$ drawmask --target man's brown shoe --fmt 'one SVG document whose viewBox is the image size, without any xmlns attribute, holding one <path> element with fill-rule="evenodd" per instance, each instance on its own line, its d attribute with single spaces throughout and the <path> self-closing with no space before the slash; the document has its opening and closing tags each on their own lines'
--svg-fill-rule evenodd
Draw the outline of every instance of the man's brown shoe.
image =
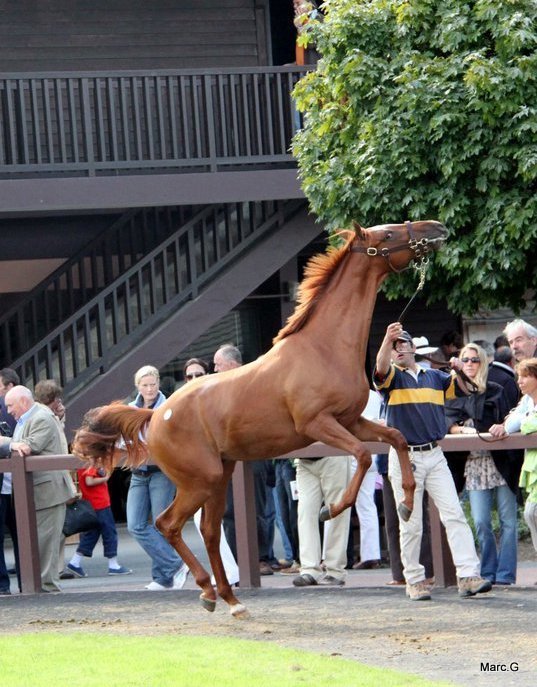
<svg viewBox="0 0 537 687">
<path fill-rule="evenodd" d="M 407 583 L 406 588 L 406 595 L 413 601 L 431 600 L 430 588 L 426 585 L 423 580 L 416 583 L 412 584 Z"/>
<path fill-rule="evenodd" d="M 293 564 L 288 567 L 280 569 L 280 573 L 286 575 L 296 575 L 300 574 L 300 565 L 296 562 L 293 563 Z"/>
<path fill-rule="evenodd" d="M 473 596 L 479 593 L 485 593 L 491 591 L 492 587 L 492 583 L 487 579 L 481 578 L 479 575 L 474 577 L 466 577 L 458 578 L 458 584 L 459 596 L 463 598 Z"/>
</svg>

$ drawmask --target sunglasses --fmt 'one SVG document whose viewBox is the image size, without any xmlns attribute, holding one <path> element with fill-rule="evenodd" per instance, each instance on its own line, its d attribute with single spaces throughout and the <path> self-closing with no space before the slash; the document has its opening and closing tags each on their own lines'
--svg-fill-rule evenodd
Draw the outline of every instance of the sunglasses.
<svg viewBox="0 0 537 687">
<path fill-rule="evenodd" d="M 462 363 L 469 363 L 467 362 L 475 363 L 479 363 L 481 362 L 479 357 L 465 357 L 461 358 L 461 360 Z"/>
<path fill-rule="evenodd" d="M 203 376 L 205 376 L 205 373 L 203 372 L 195 372 L 197 373 L 188 374 L 186 375 L 186 379 L 189 380 Z"/>
</svg>

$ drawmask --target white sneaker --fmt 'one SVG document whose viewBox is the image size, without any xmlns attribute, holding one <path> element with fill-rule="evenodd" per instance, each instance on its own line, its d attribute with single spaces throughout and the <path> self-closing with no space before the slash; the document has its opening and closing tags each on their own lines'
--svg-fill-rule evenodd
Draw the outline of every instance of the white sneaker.
<svg viewBox="0 0 537 687">
<path fill-rule="evenodd" d="M 164 591 L 172 589 L 174 587 L 166 587 L 155 581 L 152 581 L 152 582 L 145 586 L 145 589 L 152 591 Z"/>
<path fill-rule="evenodd" d="M 186 582 L 187 577 L 189 573 L 189 569 L 184 562 L 182 566 L 179 570 L 174 576 L 173 581 L 173 589 L 182 589 Z"/>
</svg>

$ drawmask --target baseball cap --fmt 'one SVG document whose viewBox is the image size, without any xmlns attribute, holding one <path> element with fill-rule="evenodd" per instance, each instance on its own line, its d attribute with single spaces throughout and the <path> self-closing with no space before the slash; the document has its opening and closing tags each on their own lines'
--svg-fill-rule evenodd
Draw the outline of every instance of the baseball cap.
<svg viewBox="0 0 537 687">
<path fill-rule="evenodd" d="M 399 336 L 397 337 L 396 341 L 404 341 L 406 342 L 413 343 L 413 341 L 411 336 L 407 331 L 403 330 Z"/>
</svg>

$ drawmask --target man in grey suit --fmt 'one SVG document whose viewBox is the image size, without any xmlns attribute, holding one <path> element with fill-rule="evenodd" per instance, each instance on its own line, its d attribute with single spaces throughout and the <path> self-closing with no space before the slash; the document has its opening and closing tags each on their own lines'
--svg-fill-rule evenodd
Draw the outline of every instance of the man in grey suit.
<svg viewBox="0 0 537 687">
<path fill-rule="evenodd" d="M 42 590 L 48 592 L 62 591 L 59 585 L 59 555 L 61 535 L 65 517 L 65 503 L 73 497 L 72 484 L 68 471 L 62 470 L 42 471 L 33 473 L 34 491 L 38 536 Z M 66 441 L 62 431 L 51 410 L 35 401 L 31 392 L 28 388 L 18 385 L 9 390 L 5 397 L 6 409 L 17 421 L 10 448 L 22 455 L 53 455 L 65 453 Z"/>
</svg>

